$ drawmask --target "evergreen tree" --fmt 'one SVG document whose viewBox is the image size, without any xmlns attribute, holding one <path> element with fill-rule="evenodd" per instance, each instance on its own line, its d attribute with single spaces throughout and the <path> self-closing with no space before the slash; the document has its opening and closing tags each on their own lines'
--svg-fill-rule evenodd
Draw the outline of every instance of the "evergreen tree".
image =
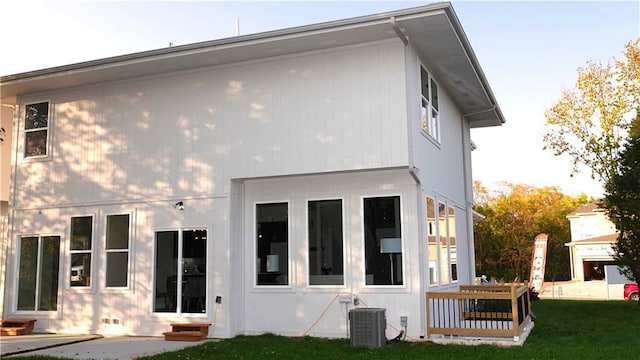
<svg viewBox="0 0 640 360">
<path fill-rule="evenodd" d="M 621 269 L 622 274 L 640 285 L 640 110 L 632 122 L 627 142 L 619 156 L 619 164 L 611 179 L 607 182 L 604 206 L 610 219 L 615 225 L 620 234 L 613 248 L 615 262 Z"/>
</svg>

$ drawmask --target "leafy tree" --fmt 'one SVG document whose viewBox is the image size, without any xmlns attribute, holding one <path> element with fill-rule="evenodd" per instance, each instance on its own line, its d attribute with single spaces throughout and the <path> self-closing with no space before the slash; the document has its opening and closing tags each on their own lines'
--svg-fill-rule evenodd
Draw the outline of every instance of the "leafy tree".
<svg viewBox="0 0 640 360">
<path fill-rule="evenodd" d="M 640 150 L 640 114 L 638 114 L 632 124 L 627 142 L 624 149 L 620 153 L 619 166 L 606 186 L 604 206 L 610 219 L 615 225 L 619 233 L 616 243 L 613 247 L 615 263 L 622 269 L 621 273 L 631 280 L 635 280 L 640 286 Z"/>
<path fill-rule="evenodd" d="M 605 65 L 591 61 L 578 69 L 578 78 L 574 88 L 563 91 L 557 102 L 545 112 L 547 130 L 543 137 L 544 149 L 552 150 L 555 155 L 567 155 L 572 159 L 573 165 L 571 175 L 577 174 L 580 163 L 590 168 L 592 177 L 605 183 L 610 179 L 617 166 L 618 154 L 622 147 L 634 112 L 640 105 L 640 38 L 634 41 L 628 43 L 623 51 L 624 59 L 611 61 Z"/>
<path fill-rule="evenodd" d="M 546 277 L 551 280 L 570 278 L 569 250 L 563 245 L 570 241 L 570 226 L 566 216 L 579 206 L 588 202 L 587 196 L 573 197 L 564 195 L 555 187 L 536 188 L 531 186 L 502 183 L 501 189 L 492 194 L 478 182 L 474 186 L 476 199 L 482 199 L 474 202 L 474 210 L 486 217 L 474 226 L 476 261 L 477 273 L 510 281 L 517 277 L 521 280 L 527 279 L 530 271 L 533 240 L 536 235 L 543 232 L 549 234 L 547 253 Z"/>
</svg>

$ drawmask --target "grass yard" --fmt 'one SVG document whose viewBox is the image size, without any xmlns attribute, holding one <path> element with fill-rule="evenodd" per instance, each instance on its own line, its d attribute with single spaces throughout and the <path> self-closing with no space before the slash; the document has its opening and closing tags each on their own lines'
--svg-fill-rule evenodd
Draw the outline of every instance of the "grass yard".
<svg viewBox="0 0 640 360">
<path fill-rule="evenodd" d="M 618 301 L 593 301 L 541 300 L 533 302 L 532 309 L 536 317 L 534 328 L 523 346 L 503 347 L 485 345 L 473 346 L 451 345 L 440 345 L 427 342 L 407 342 L 393 343 L 378 349 L 351 348 L 347 339 L 333 340 L 306 337 L 298 338 L 287 338 L 269 334 L 258 336 L 241 336 L 221 341 L 213 341 L 179 351 L 141 358 L 147 360 L 248 359 L 302 359 L 306 360 L 321 359 L 437 359 L 578 359 L 582 360 L 601 359 L 640 359 L 640 343 L 637 337 L 640 330 L 640 309 L 635 303 Z M 45 357 L 22 357 L 19 359 L 57 359 Z"/>
</svg>

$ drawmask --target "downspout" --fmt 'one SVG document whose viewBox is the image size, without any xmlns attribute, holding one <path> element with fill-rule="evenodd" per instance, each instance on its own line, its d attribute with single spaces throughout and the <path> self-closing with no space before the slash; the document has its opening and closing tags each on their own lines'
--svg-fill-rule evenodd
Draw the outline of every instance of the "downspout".
<svg viewBox="0 0 640 360">
<path fill-rule="evenodd" d="M 468 242 L 470 247 L 468 253 L 469 275 L 471 284 L 474 284 L 476 274 L 475 251 L 473 212 L 472 206 L 473 204 L 473 190 L 472 192 L 473 181 L 470 162 L 471 158 L 471 150 L 468 151 L 469 160 L 467 157 L 467 146 L 472 146 L 471 145 L 471 139 L 465 139 L 465 131 L 462 131 L 462 148 L 463 174 L 465 181 L 465 185 L 464 187 L 467 217 L 467 223 L 471 225 L 466 227 L 468 232 L 467 236 L 469 240 Z M 493 104 L 491 108 L 472 113 L 465 114 L 461 116 L 461 125 L 464 130 L 468 117 L 485 113 L 495 111 L 497 105 Z M 469 123 L 469 135 L 471 127 Z M 467 144 L 467 140 L 469 140 L 468 145 Z"/>
<path fill-rule="evenodd" d="M 400 39 L 406 45 L 408 45 L 408 40 L 406 36 L 402 31 L 398 25 L 396 21 L 396 17 L 391 15 L 390 20 L 391 26 L 392 28 Z"/>
<path fill-rule="evenodd" d="M 416 192 L 418 197 L 416 207 L 417 214 L 421 214 L 419 218 L 424 218 L 424 214 L 422 214 L 421 200 L 422 196 L 422 187 L 420 178 L 418 174 L 419 170 L 415 165 L 414 158 L 414 146 L 412 124 L 413 122 L 410 115 L 411 101 L 408 97 L 405 97 L 407 102 L 406 106 L 407 136 L 408 158 L 408 168 L 409 172 L 416 184 Z M 397 24 L 395 16 L 390 16 L 390 25 L 398 37 L 404 44 L 404 55 L 405 91 L 410 94 L 411 93 L 407 87 L 407 48 L 409 43 L 408 39 Z M 421 328 L 419 338 L 424 339 L 426 332 L 426 313 L 421 312 L 426 308 L 426 300 L 424 296 L 421 296 L 421 309 L 420 324 Z M 420 272 L 424 271 L 425 265 L 423 262 L 425 257 L 424 250 L 425 248 L 419 239 L 418 244 L 420 260 Z M 420 280 L 419 288 L 421 289 L 421 293 L 425 294 L 424 282 Z M 425 230 L 422 222 L 418 222 L 418 233 Z"/>
<path fill-rule="evenodd" d="M 408 163 L 409 161 L 408 169 L 410 174 L 416 183 L 418 187 L 418 191 L 420 194 L 420 186 L 421 182 L 418 175 L 419 169 L 415 166 L 413 152 L 413 139 L 412 126 L 411 128 L 412 123 L 411 119 L 407 116 L 407 127 L 408 131 L 407 136 L 409 153 L 408 151 Z M 408 39 L 404 33 L 403 33 L 398 24 L 395 16 L 391 16 L 389 20 L 392 28 L 400 40 L 404 43 L 405 47 L 404 60 L 405 68 L 405 80 L 406 78 L 406 71 L 407 67 L 406 58 L 406 49 L 408 45 Z M 409 114 L 409 109 L 410 105 L 407 103 L 407 114 Z M 406 79 L 405 82 L 405 91 L 407 91 L 406 86 Z"/>
</svg>

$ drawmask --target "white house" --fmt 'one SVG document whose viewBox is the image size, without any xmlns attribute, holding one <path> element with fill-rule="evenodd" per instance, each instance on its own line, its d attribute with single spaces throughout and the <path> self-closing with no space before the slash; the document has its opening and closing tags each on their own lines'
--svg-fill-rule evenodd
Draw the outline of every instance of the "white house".
<svg viewBox="0 0 640 360">
<path fill-rule="evenodd" d="M 614 224 L 609 220 L 604 211 L 598 204 L 594 202 L 583 206 L 567 216 L 570 222 L 571 237 L 572 241 L 564 245 L 569 248 L 571 267 L 571 276 L 573 280 L 603 280 L 605 277 L 605 265 L 614 265 L 612 246 L 617 242 L 618 234 Z"/>
<path fill-rule="evenodd" d="M 6 253 L 8 241 L 7 235 L 8 229 L 8 205 L 10 185 L 11 161 L 11 136 L 13 125 L 14 104 L 4 104 L 4 99 L 0 105 L 0 127 L 6 131 L 0 135 L 3 140 L 0 144 L 0 317 L 2 319 L 3 311 L 3 302 L 4 298 L 1 294 L 4 294 L 2 276 L 5 272 L 6 258 Z"/>
<path fill-rule="evenodd" d="M 471 284 L 475 278 L 472 229 L 471 128 L 501 125 L 505 121 L 455 12 L 448 2 L 392 12 L 168 48 L 0 77 L 2 104 L 15 105 L 14 116 L 8 239 L 2 248 L 6 257 L 3 316 L 36 318 L 36 332 L 160 335 L 175 321 L 211 321 L 210 338 L 270 332 L 286 335 L 348 336 L 347 312 L 357 306 L 386 308 L 388 338 L 397 335 L 401 316 L 408 317 L 407 334 L 415 339 L 426 334 L 425 292 L 455 290 L 461 284 Z"/>
</svg>

